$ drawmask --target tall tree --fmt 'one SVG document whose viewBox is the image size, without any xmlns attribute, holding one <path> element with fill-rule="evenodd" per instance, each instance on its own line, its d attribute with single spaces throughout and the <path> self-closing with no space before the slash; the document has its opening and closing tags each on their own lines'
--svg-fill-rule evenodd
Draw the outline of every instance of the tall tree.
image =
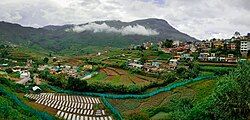
<svg viewBox="0 0 250 120">
<path fill-rule="evenodd" d="M 74 90 L 77 91 L 86 91 L 87 87 L 87 82 L 85 80 L 81 80 L 77 78 L 71 77 L 69 77 L 68 80 L 68 89 Z"/>
<path fill-rule="evenodd" d="M 47 64 L 49 60 L 46 56 L 43 60 L 44 63 Z"/>
</svg>

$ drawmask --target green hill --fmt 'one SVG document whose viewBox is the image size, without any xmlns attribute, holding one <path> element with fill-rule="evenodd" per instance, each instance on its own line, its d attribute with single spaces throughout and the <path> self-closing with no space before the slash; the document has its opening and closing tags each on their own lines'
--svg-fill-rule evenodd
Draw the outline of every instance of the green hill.
<svg viewBox="0 0 250 120">
<path fill-rule="evenodd" d="M 157 42 L 166 39 L 173 39 L 185 41 L 192 41 L 197 40 L 185 34 L 180 32 L 168 24 L 168 22 L 164 20 L 158 19 L 146 19 L 144 20 L 139 20 L 130 22 L 112 21 L 99 21 L 78 25 L 49 26 L 41 28 L 24 27 L 20 25 L 4 22 L 0 22 L 0 43 L 10 43 L 29 47 L 34 46 L 40 49 L 44 49 L 53 51 L 58 52 L 73 49 L 78 49 L 91 46 L 106 47 L 117 47 L 122 48 L 126 47 L 131 44 L 141 44 L 146 41 Z M 76 26 L 84 29 L 84 30 L 76 32 L 72 30 Z M 91 26 L 93 23 L 95 26 Z M 96 26 L 98 28 L 93 28 Z M 107 28 L 100 28 L 105 27 Z"/>
</svg>

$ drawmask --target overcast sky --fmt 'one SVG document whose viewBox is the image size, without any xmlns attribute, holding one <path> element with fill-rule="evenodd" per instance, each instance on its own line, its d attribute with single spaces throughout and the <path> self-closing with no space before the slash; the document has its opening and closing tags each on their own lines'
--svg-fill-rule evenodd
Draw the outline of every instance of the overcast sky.
<svg viewBox="0 0 250 120">
<path fill-rule="evenodd" d="M 218 38 L 225 38 L 232 37 L 233 33 L 237 31 L 244 35 L 250 32 L 250 0 L 1 0 L 0 5 L 0 21 L 4 21 L 16 23 L 27 26 L 39 27 L 52 24 L 55 25 L 59 25 L 72 23 L 77 24 L 99 20 L 112 20 L 131 21 L 139 19 L 152 18 L 159 18 L 164 19 L 170 23 L 174 27 L 180 31 L 188 34 L 199 39 L 206 39 L 215 37 Z"/>
</svg>

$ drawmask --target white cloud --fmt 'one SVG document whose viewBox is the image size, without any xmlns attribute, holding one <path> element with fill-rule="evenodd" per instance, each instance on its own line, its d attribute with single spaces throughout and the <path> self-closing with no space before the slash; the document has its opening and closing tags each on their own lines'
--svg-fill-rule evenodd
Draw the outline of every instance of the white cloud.
<svg viewBox="0 0 250 120">
<path fill-rule="evenodd" d="M 138 19 L 151 18 L 158 18 L 167 20 L 171 25 L 182 32 L 186 33 L 199 39 L 211 38 L 215 36 L 220 37 L 231 37 L 234 32 L 238 31 L 242 34 L 249 32 L 250 24 L 250 1 L 248 0 L 1 0 L 0 5 L 0 20 L 18 23 L 25 25 L 38 25 L 43 26 L 51 24 L 58 25 L 73 23 L 78 24 L 99 20 L 121 20 L 126 22 Z"/>
<path fill-rule="evenodd" d="M 115 33 L 119 33 L 123 35 L 143 35 L 147 36 L 152 35 L 157 35 L 159 34 L 156 30 L 148 29 L 143 26 L 139 25 L 131 26 L 126 26 L 119 29 L 116 29 L 118 28 L 108 26 L 106 23 L 100 24 L 92 23 L 88 23 L 90 24 L 78 26 L 74 26 L 74 27 L 70 29 L 66 29 L 66 31 L 70 31 L 79 32 L 79 33 L 85 31 L 92 31 L 96 33 L 97 32 L 105 32 L 109 33 L 111 32 Z"/>
</svg>

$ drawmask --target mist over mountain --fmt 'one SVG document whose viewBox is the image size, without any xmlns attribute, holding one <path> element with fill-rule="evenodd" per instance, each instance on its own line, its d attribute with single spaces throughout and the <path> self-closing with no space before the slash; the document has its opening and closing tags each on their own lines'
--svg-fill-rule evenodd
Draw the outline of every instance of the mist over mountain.
<svg viewBox="0 0 250 120">
<path fill-rule="evenodd" d="M 188 35 L 177 30 L 170 25 L 169 25 L 167 21 L 161 19 L 149 18 L 151 19 L 138 20 L 130 22 L 124 22 L 117 20 L 98 21 L 77 25 L 69 24 L 71 25 L 55 26 L 51 25 L 40 28 L 24 27 L 20 25 L 16 24 L 8 23 L 4 22 L 0 22 L 0 38 L 1 42 L 10 42 L 15 44 L 19 44 L 29 46 L 37 46 L 54 51 L 59 51 L 70 48 L 76 46 L 86 47 L 89 46 L 99 46 L 103 47 L 107 46 L 112 47 L 120 47 L 124 48 L 131 44 L 140 44 L 148 41 L 155 42 L 161 41 L 167 39 L 179 40 L 184 41 L 195 41 L 196 39 Z"/>
</svg>

